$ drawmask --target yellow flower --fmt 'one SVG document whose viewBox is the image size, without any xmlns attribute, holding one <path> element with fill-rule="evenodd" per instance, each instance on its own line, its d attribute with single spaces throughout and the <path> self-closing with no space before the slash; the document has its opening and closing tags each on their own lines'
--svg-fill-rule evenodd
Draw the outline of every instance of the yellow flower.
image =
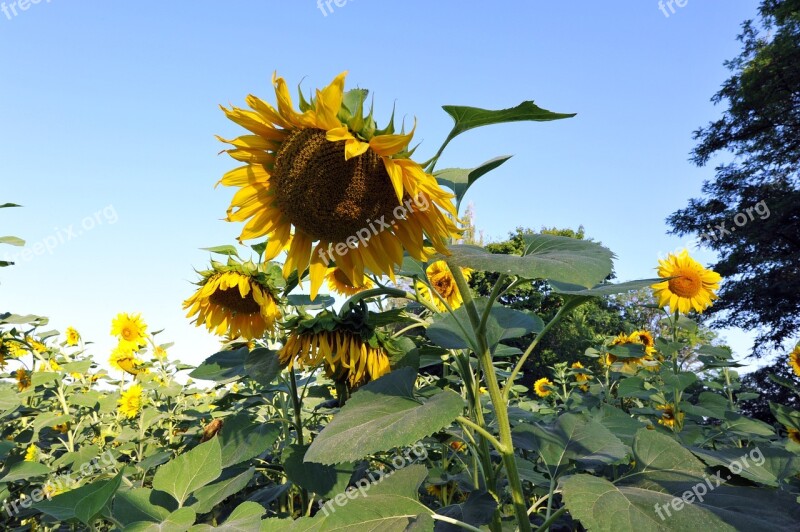
<svg viewBox="0 0 800 532">
<path fill-rule="evenodd" d="M 271 286 L 266 274 L 258 269 L 253 263 L 238 263 L 230 259 L 227 267 L 212 260 L 212 269 L 201 273 L 203 278 L 198 284 L 200 288 L 182 305 L 184 309 L 190 309 L 186 317 L 196 316 L 194 321 L 197 326 L 205 325 L 208 330 L 218 335 L 228 335 L 233 338 L 241 337 L 247 340 L 262 337 L 265 333 L 274 334 L 277 320 L 281 317 L 276 291 Z"/>
<path fill-rule="evenodd" d="M 56 486 L 49 482 L 43 486 L 42 490 L 45 496 L 48 500 L 55 496 L 68 491 L 66 486 L 62 486 L 62 482 L 58 480 L 58 485 Z"/>
<path fill-rule="evenodd" d="M 800 345 L 797 345 L 789 355 L 788 360 L 789 364 L 797 376 L 800 376 Z"/>
<path fill-rule="evenodd" d="M 42 362 L 39 366 L 38 371 L 41 372 L 57 371 L 62 370 L 60 366 L 54 359 L 50 359 L 45 362 Z"/>
<path fill-rule="evenodd" d="M 446 307 L 442 300 L 443 298 L 451 308 L 455 310 L 461 306 L 463 301 L 451 271 L 445 261 L 442 260 L 431 263 L 426 269 L 426 273 L 430 285 L 434 288 L 441 298 L 431 293 L 427 284 L 417 281 L 416 288 L 420 296 L 428 300 L 436 306 L 440 311 L 445 311 Z M 469 280 L 473 270 L 466 268 L 461 268 L 462 272 L 465 278 Z"/>
<path fill-rule="evenodd" d="M 575 372 L 575 378 L 577 382 L 584 382 L 589 380 L 589 375 L 583 372 Z M 577 370 L 584 369 L 584 366 L 578 360 L 572 364 L 571 368 Z"/>
<path fill-rule="evenodd" d="M 543 398 L 549 396 L 552 392 L 551 388 L 553 384 L 548 378 L 544 377 L 537 380 L 534 384 L 534 391 L 538 396 Z"/>
<path fill-rule="evenodd" d="M 146 334 L 147 326 L 143 321 L 140 314 L 119 313 L 112 322 L 112 327 L 111 334 L 118 337 L 121 345 L 125 345 L 134 351 L 146 345 Z"/>
<path fill-rule="evenodd" d="M 329 268 L 326 275 L 327 285 L 330 290 L 346 296 L 351 296 L 364 290 L 373 288 L 374 284 L 366 276 L 362 276 L 361 282 L 357 284 L 352 282 L 342 270 L 338 268 Z"/>
<path fill-rule="evenodd" d="M 34 462 L 38 461 L 40 454 L 38 447 L 34 444 L 32 444 L 27 447 L 25 456 L 23 461 Z"/>
<path fill-rule="evenodd" d="M 459 452 L 465 452 L 465 451 L 467 447 L 466 443 L 462 441 L 454 440 L 455 441 L 451 441 L 449 445 L 454 451 Z"/>
<path fill-rule="evenodd" d="M 141 407 L 142 401 L 142 388 L 140 384 L 134 384 L 122 393 L 121 397 L 118 401 L 119 405 L 119 412 L 128 418 L 134 418 L 138 413 Z"/>
<path fill-rule="evenodd" d="M 684 412 L 678 412 L 676 417 L 674 405 L 669 404 L 665 405 L 656 405 L 656 409 L 663 411 L 661 417 L 657 422 L 674 430 L 676 426 L 681 426 L 683 422 L 684 416 Z"/>
<path fill-rule="evenodd" d="M 684 249 L 679 255 L 670 254 L 666 260 L 659 260 L 658 276 L 662 278 L 675 278 L 652 285 L 659 307 L 668 307 L 673 311 L 678 311 L 685 314 L 692 309 L 700 313 L 713 304 L 713 300 L 717 298 L 715 291 L 719 289 L 720 275 L 713 271 L 705 268 L 689 256 L 688 251 Z"/>
<path fill-rule="evenodd" d="M 77 330 L 72 327 L 67 327 L 65 334 L 66 338 L 66 342 L 68 346 L 74 346 L 78 345 L 81 337 Z"/>
<path fill-rule="evenodd" d="M 652 336 L 649 332 L 643 330 L 639 330 L 628 335 L 621 333 L 611 341 L 611 346 L 619 346 L 633 344 L 639 344 L 644 346 L 645 355 L 641 357 L 627 358 L 620 358 L 607 352 L 600 360 L 600 364 L 605 367 L 611 366 L 617 364 L 614 369 L 626 373 L 635 373 L 641 367 L 650 370 L 658 370 L 658 361 L 656 354 L 655 343 Z"/>
<path fill-rule="evenodd" d="M 21 368 L 16 371 L 15 375 L 17 382 L 18 391 L 23 392 L 31 386 L 31 381 L 30 372 Z"/>
<path fill-rule="evenodd" d="M 341 382 L 347 381 L 351 387 L 356 387 L 387 374 L 391 371 L 389 355 L 390 342 L 364 324 L 360 329 L 351 323 L 341 320 L 329 312 L 324 312 L 305 322 L 299 322 L 289 335 L 284 345 L 279 352 L 280 363 L 290 367 L 313 368 L 324 365 L 327 375 L 334 380 Z"/>
<path fill-rule="evenodd" d="M 43 343 L 28 336 L 26 336 L 25 340 L 31 347 L 35 352 L 41 354 L 47 351 L 47 346 Z"/>
<path fill-rule="evenodd" d="M 160 346 L 156 346 L 153 351 L 153 355 L 155 359 L 159 360 L 163 360 L 162 361 L 167 359 L 167 350 Z"/>
<path fill-rule="evenodd" d="M 65 433 L 68 432 L 69 428 L 69 423 L 63 423 L 52 426 L 53 430 L 57 431 L 61 433 Z"/>
<path fill-rule="evenodd" d="M 800 432 L 796 429 L 787 427 L 788 437 L 790 440 L 798 444 L 800 444 Z"/>
<path fill-rule="evenodd" d="M 137 359 L 133 350 L 130 344 L 121 341 L 112 352 L 109 359 L 109 362 L 112 368 L 126 372 L 134 376 L 141 373 L 142 369 L 140 367 L 143 363 L 143 361 Z"/>
<path fill-rule="evenodd" d="M 271 260 L 284 250 L 288 252 L 283 271 L 284 277 L 310 269 L 311 297 L 315 297 L 332 262 L 351 280 L 362 280 L 365 269 L 394 278 L 394 266 L 402 263 L 404 249 L 416 260 L 427 260 L 422 244 L 426 236 L 437 251 L 446 255 L 448 240 L 461 234 L 452 219 L 456 216 L 453 195 L 443 190 L 432 175 L 425 173 L 420 165 L 409 158 L 408 146 L 414 134 L 395 134 L 392 124 L 378 131 L 371 112 L 365 118 L 363 106 L 366 91 L 358 90 L 343 94 L 346 73 L 342 73 L 307 103 L 301 94 L 301 114 L 295 111 L 286 83 L 281 77 L 273 76 L 278 109 L 251 94 L 246 100 L 251 110 L 237 108 L 223 109 L 227 117 L 252 133 L 230 140 L 219 139 L 234 146 L 226 151 L 231 157 L 246 164 L 225 174 L 219 183 L 239 188 L 228 210 L 227 221 L 245 222 L 240 240 L 268 237 L 264 260 Z"/>
</svg>

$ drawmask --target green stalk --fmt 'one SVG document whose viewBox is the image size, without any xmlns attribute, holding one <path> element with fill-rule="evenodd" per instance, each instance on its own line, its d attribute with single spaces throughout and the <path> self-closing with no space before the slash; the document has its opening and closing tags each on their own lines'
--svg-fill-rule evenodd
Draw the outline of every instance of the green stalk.
<svg viewBox="0 0 800 532">
<path fill-rule="evenodd" d="M 507 406 L 499 386 L 492 360 L 492 356 L 486 341 L 485 330 L 480 328 L 480 319 L 467 282 L 458 266 L 450 264 L 450 268 L 457 285 L 471 322 L 479 346 L 478 358 L 486 378 L 486 382 L 498 424 L 501 449 L 499 449 L 505 467 L 520 532 L 531 532 L 530 521 L 527 514 L 527 507 L 521 482 L 516 465 Z M 489 300 L 487 303 L 490 307 L 493 301 Z"/>
</svg>

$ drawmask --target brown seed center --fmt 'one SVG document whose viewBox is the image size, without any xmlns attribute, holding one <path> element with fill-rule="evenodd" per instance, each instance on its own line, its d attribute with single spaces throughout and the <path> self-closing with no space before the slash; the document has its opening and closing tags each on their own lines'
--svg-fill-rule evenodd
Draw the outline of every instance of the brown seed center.
<svg viewBox="0 0 800 532">
<path fill-rule="evenodd" d="M 210 302 L 214 304 L 239 314 L 256 314 L 260 313 L 260 306 L 254 299 L 252 290 L 243 298 L 240 294 L 238 287 L 226 289 L 217 289 L 209 298 Z"/>
<path fill-rule="evenodd" d="M 381 157 L 369 149 L 363 154 L 346 162 L 344 156 L 345 141 L 331 142 L 327 140 L 325 131 L 317 129 L 305 129 L 291 133 L 284 141 L 276 156 L 272 178 L 275 182 L 277 203 L 290 222 L 315 240 L 341 242 L 363 229 L 369 230 L 369 222 L 382 219 L 390 224 L 392 211 L 399 203 Z"/>
<path fill-rule="evenodd" d="M 668 284 L 670 291 L 679 296 L 685 298 L 691 298 L 697 295 L 700 291 L 702 284 L 699 274 L 695 271 L 690 269 L 685 269 L 676 273 L 680 276 L 670 280 Z"/>
</svg>

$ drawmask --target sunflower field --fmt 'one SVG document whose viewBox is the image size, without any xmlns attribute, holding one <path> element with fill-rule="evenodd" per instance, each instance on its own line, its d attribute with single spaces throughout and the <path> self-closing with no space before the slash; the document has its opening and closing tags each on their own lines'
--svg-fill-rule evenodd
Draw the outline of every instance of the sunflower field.
<svg viewBox="0 0 800 532">
<path fill-rule="evenodd" d="M 548 111 L 528 101 L 507 110 L 444 105 L 454 125 L 439 149 L 423 161 L 413 144 L 414 128 L 374 118 L 366 89 L 346 89 L 344 72 L 323 89 L 293 97 L 284 78 L 273 76 L 274 100 L 247 95 L 247 108 L 223 107 L 223 113 L 243 130 L 239 137 L 221 140 L 235 165 L 218 183 L 236 190 L 225 219 L 242 227 L 239 242 L 208 248 L 212 255 L 183 304 L 188 319 L 220 338 L 220 349 L 195 368 L 172 357 L 170 336 L 139 314 L 122 311 L 108 320 L 118 344 L 106 362 L 77 328 L 50 330 L 46 317 L 0 313 L 0 490 L 2 530 L 247 531 L 519 531 L 798 530 L 800 517 L 800 412 L 773 402 L 774 425 L 745 416 L 740 407 L 755 395 L 743 391 L 730 349 L 688 342 L 686 332 L 698 329 L 696 317 L 713 304 L 722 279 L 683 251 L 659 261 L 657 278 L 614 283 L 612 251 L 593 241 L 535 232 L 522 232 L 520 254 L 492 253 L 466 236 L 462 200 L 473 183 L 509 159 L 501 156 L 474 168 L 437 168 L 441 154 L 460 133 L 488 125 L 570 119 L 573 115 Z M 641 290 L 650 291 L 658 328 L 617 331 L 578 355 L 580 362 L 559 362 L 525 385 L 528 365 L 552 330 L 588 302 Z M 548 318 L 504 304 L 506 294 L 534 283 L 559 303 Z M 800 346 L 788 362 L 800 380 Z M 2 237 L 1 245 L 21 245 L 19 238 Z M 796 394 L 799 380 L 779 383 Z M 487 291 L 476 290 L 477 277 L 490 283 Z"/>
</svg>

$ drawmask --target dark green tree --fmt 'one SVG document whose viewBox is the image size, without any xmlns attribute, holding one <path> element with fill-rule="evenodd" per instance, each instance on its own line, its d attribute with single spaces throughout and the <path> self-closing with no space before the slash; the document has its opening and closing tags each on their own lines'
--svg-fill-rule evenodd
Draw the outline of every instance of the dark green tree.
<svg viewBox="0 0 800 532">
<path fill-rule="evenodd" d="M 742 392 L 758 393 L 760 397 L 742 403 L 742 412 L 747 415 L 771 424 L 777 423 L 769 408 L 769 401 L 800 410 L 800 399 L 797 394 L 788 388 L 777 383 L 771 376 L 775 376 L 780 380 L 791 383 L 797 381 L 797 377 L 786 362 L 785 356 L 768 366 L 742 376 Z"/>
<path fill-rule="evenodd" d="M 703 183 L 703 197 L 690 200 L 688 207 L 672 214 L 667 220 L 677 235 L 695 234 L 702 245 L 716 251 L 719 257 L 713 268 L 724 277 L 719 300 L 709 309 L 710 325 L 717 327 L 737 327 L 758 332 L 753 351 L 759 357 L 795 337 L 800 329 L 800 0 L 763 0 L 759 8 L 760 22 L 746 21 L 739 36 L 742 46 L 741 55 L 725 63 L 732 74 L 711 101 L 727 106 L 722 117 L 695 132 L 696 146 L 691 157 L 698 166 L 705 166 L 715 155 L 728 154 L 726 161 L 716 167 L 715 179 Z"/>
</svg>

